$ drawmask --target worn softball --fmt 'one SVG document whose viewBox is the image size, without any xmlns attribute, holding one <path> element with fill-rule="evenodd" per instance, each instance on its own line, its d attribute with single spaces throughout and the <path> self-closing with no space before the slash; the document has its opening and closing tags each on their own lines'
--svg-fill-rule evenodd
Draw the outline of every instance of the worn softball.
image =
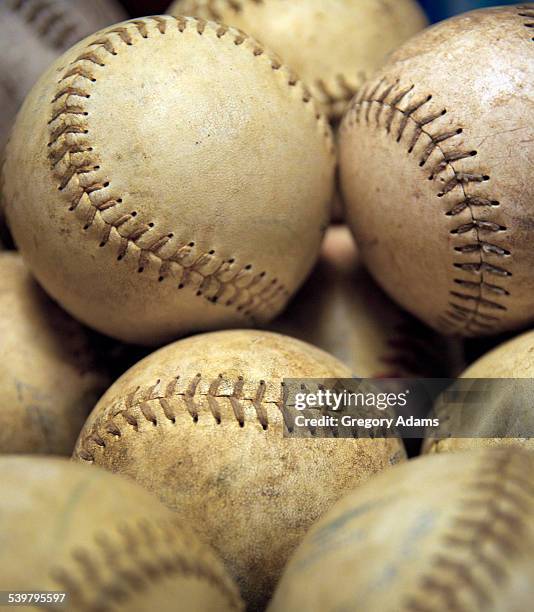
<svg viewBox="0 0 534 612">
<path fill-rule="evenodd" d="M 316 259 L 328 218 L 335 157 L 328 122 L 316 111 L 310 95 L 300 81 L 252 39 L 234 29 L 196 19 L 165 16 L 129 21 L 85 39 L 59 59 L 34 87 L 19 115 L 7 150 L 4 170 L 6 214 L 17 244 L 43 287 L 74 316 L 100 331 L 123 340 L 147 344 L 159 343 L 188 332 L 264 322 L 277 314 L 305 278 Z"/>
<path fill-rule="evenodd" d="M 54 591 L 66 593 L 63 609 L 79 612 L 108 611 L 148 612 L 154 610 L 169 612 L 179 609 L 190 612 L 205 611 L 217 612 L 243 609 L 237 589 L 219 560 L 209 547 L 202 542 L 190 527 L 139 486 L 99 469 L 91 469 L 62 459 L 3 456 L 0 460 L 0 514 L 2 518 L 0 529 L 0 590 L 10 592 L 21 591 L 25 592 Z M 37 606 L 29 605 L 24 610 L 35 610 Z M 46 610 L 61 609 L 49 604 Z"/>
<path fill-rule="evenodd" d="M 332 119 L 339 118 L 347 103 L 365 80 L 383 63 L 390 52 L 428 24 L 416 1 L 410 0 L 293 0 L 176 0 L 168 11 L 175 15 L 194 15 L 234 26 L 250 34 L 277 53 L 301 76 Z"/>
<path fill-rule="evenodd" d="M 447 612 L 451 610 L 517 612 L 530 608 L 534 593 L 534 455 L 517 449 L 486 449 L 451 455 L 419 458 L 376 477 L 344 498 L 313 527 L 289 562 L 268 612 L 295 610 L 317 611 L 364 610 L 386 612 Z"/>
<path fill-rule="evenodd" d="M 71 454 L 77 437 L 88 414 L 95 402 L 110 382 L 105 370 L 99 362 L 95 347 L 84 329 L 56 306 L 34 282 L 18 254 L 4 251 L 0 256 L 0 385 L 0 453 L 26 453 Z"/>
<path fill-rule="evenodd" d="M 531 179 L 534 138 L 533 104 L 534 96 L 534 4 L 487 9 L 464 14 L 429 29 L 404 45 L 354 99 L 343 120 L 340 138 L 340 168 L 347 216 L 371 273 L 393 298 L 424 321 L 445 333 L 473 336 L 494 333 L 523 325 L 534 319 L 534 261 L 532 253 L 530 209 L 534 202 L 534 184 Z"/>
<path fill-rule="evenodd" d="M 447 403 L 437 404 L 436 415 L 446 420 L 450 427 L 457 426 L 459 430 L 463 423 L 467 423 L 471 430 L 478 432 L 478 438 L 450 438 L 436 439 L 428 437 L 424 444 L 424 450 L 428 453 L 448 452 L 485 446 L 521 446 L 534 450 L 534 437 L 512 437 L 514 430 L 532 431 L 534 427 L 534 414 L 532 408 L 532 384 L 516 379 L 534 379 L 534 331 L 530 331 L 502 344 L 479 359 L 462 373 L 461 378 L 470 379 L 510 379 L 496 382 L 478 383 L 480 387 L 474 389 L 485 387 L 489 400 L 485 403 L 472 403 L 462 406 Z M 499 431 L 504 437 L 488 437 L 488 433 Z"/>
<path fill-rule="evenodd" d="M 113 0 L 84 1 L 78 0 L 3 0 L 0 4 L 0 22 L 2 26 L 2 35 L 0 39 L 0 152 L 6 141 L 17 111 L 31 87 L 56 57 L 79 40 L 99 29 L 124 18 L 124 13 Z"/>
<path fill-rule="evenodd" d="M 314 520 L 346 492 L 374 473 L 404 459 L 402 443 L 395 439 L 290 439 L 284 437 L 283 378 L 333 378 L 350 376 L 350 370 L 330 355 L 298 340 L 267 332 L 237 330 L 198 335 L 170 345 L 149 356 L 131 369 L 108 390 L 96 407 L 81 433 L 74 455 L 78 460 L 99 465 L 132 478 L 158 495 L 167 506 L 188 517 L 194 517 L 196 528 L 217 550 L 238 582 L 246 599 L 253 609 L 265 604 L 287 558 Z"/>
<path fill-rule="evenodd" d="M 271 324 L 270 329 L 307 341 L 330 353 L 349 366 L 354 375 L 361 377 L 379 377 L 450 376 L 462 370 L 462 351 L 459 342 L 441 337 L 396 306 L 373 281 L 364 268 L 353 238 L 347 226 L 331 226 L 327 231 L 318 264 L 307 282 L 284 313 Z"/>
</svg>

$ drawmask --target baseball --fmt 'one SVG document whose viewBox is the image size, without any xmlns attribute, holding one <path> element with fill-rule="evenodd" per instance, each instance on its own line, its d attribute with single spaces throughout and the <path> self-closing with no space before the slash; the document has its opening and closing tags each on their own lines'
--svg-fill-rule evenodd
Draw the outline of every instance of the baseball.
<svg viewBox="0 0 534 612">
<path fill-rule="evenodd" d="M 448 452 L 485 446 L 522 446 L 534 450 L 534 438 L 517 438 L 511 433 L 515 427 L 532 429 L 533 422 L 532 399 L 532 388 L 530 384 L 525 384 L 516 379 L 534 379 L 534 331 L 530 331 L 502 344 L 485 355 L 464 371 L 460 378 L 483 379 L 501 379 L 493 386 L 489 387 L 489 396 L 487 402 L 467 404 L 459 414 L 457 406 L 445 403 L 436 405 L 436 415 L 451 422 L 451 427 L 458 423 L 458 429 L 465 418 L 469 419 L 469 424 L 476 424 L 477 438 L 455 437 L 439 439 L 427 438 L 424 444 L 424 451 L 428 453 Z M 489 437 L 485 432 L 497 431 L 509 437 Z M 483 384 L 487 388 L 489 383 Z"/>
<path fill-rule="evenodd" d="M 328 121 L 316 111 L 312 97 L 296 76 L 247 35 L 229 27 L 191 18 L 164 16 L 128 21 L 85 39 L 57 60 L 32 90 L 18 116 L 7 150 L 4 168 L 4 204 L 8 221 L 16 242 L 39 282 L 65 309 L 86 324 L 117 339 L 144 344 L 157 344 L 190 332 L 226 327 L 245 327 L 270 320 L 281 310 L 314 265 L 329 215 L 335 157 Z"/>
<path fill-rule="evenodd" d="M 363 610 L 386 612 L 410 611 L 493 610 L 516 612 L 530 609 L 534 593 L 534 566 L 532 562 L 534 545 L 534 455 L 516 449 L 486 449 L 451 455 L 437 455 L 414 460 L 378 476 L 338 502 L 309 532 L 288 564 L 268 612 Z"/>
<path fill-rule="evenodd" d="M 491 334 L 525 325 L 534 320 L 534 259 L 532 254 L 530 209 L 534 201 L 534 184 L 531 177 L 534 148 L 534 127 L 532 108 L 534 94 L 534 42 L 532 28 L 534 4 L 480 10 L 464 14 L 434 26 L 405 44 L 355 97 L 343 120 L 340 137 L 340 169 L 347 216 L 364 259 L 374 277 L 397 302 L 430 325 L 448 334 L 472 336 Z"/>
<path fill-rule="evenodd" d="M 285 0 L 177 0 L 168 11 L 175 15 L 193 15 L 228 24 L 249 33 L 275 52 L 297 72 L 309 86 L 312 93 L 332 119 L 339 118 L 348 102 L 366 79 L 383 63 L 390 52 L 428 24 L 425 17 L 415 0 L 293 0 L 289 3 Z"/>
<path fill-rule="evenodd" d="M 326 233 L 319 261 L 310 278 L 283 314 L 270 325 L 271 330 L 295 337 L 315 345 L 335 356 L 347 365 L 356 377 L 397 378 L 420 376 L 448 376 L 461 370 L 462 352 L 459 342 L 441 337 L 396 306 L 373 281 L 365 270 L 350 230 L 345 226 L 331 226 Z"/>
<path fill-rule="evenodd" d="M 83 424 L 94 404 L 110 383 L 110 379 L 98 358 L 96 351 L 85 330 L 55 305 L 34 282 L 18 254 L 3 251 L 0 255 L 0 390 L 0 453 L 38 453 L 70 455 Z"/>
<path fill-rule="evenodd" d="M 0 457 L 0 481 L 1 485 L 0 512 L 2 519 L 0 530 L 0 589 L 11 592 L 56 591 L 55 595 L 66 594 L 63 606 L 47 605 L 46 610 L 61 609 L 82 612 L 111 610 L 121 612 L 175 611 L 178 602 L 183 611 L 229 612 L 244 609 L 236 587 L 215 555 L 186 524 L 180 521 L 155 498 L 133 483 L 99 469 L 91 469 L 60 458 Z M 33 604 L 23 610 L 37 609 Z"/>
<path fill-rule="evenodd" d="M 283 378 L 347 378 L 351 371 L 330 355 L 298 340 L 267 332 L 237 330 L 202 334 L 172 344 L 154 353 L 132 368 L 109 389 L 97 405 L 80 435 L 74 455 L 79 461 L 95 464 L 132 478 L 157 495 L 169 507 L 186 517 L 195 517 L 195 528 L 219 553 L 239 585 L 246 602 L 254 609 L 265 605 L 286 560 L 312 523 L 342 495 L 370 476 L 405 458 L 404 447 L 399 439 L 289 439 L 284 437 Z"/>
<path fill-rule="evenodd" d="M 90 2 L 78 0 L 3 0 L 0 4 L 0 22 L 2 26 L 2 34 L 0 41 L 0 151 L 4 146 L 17 111 L 30 89 L 41 74 L 57 56 L 78 41 L 96 30 L 121 20 L 124 14 L 113 1 L 94 0 Z"/>
</svg>

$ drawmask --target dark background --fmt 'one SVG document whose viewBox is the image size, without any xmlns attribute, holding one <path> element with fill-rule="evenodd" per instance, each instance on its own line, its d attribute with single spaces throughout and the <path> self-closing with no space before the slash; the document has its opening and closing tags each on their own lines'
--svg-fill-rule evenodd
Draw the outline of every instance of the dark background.
<svg viewBox="0 0 534 612">
<path fill-rule="evenodd" d="M 496 6 L 510 4 L 516 4 L 520 0 L 502 0 L 498 1 L 486 0 L 420 0 L 420 2 L 432 22 L 438 21 L 459 13 L 479 8 L 490 6 Z M 165 12 L 170 3 L 169 0 L 120 0 L 132 17 L 160 14 Z"/>
</svg>

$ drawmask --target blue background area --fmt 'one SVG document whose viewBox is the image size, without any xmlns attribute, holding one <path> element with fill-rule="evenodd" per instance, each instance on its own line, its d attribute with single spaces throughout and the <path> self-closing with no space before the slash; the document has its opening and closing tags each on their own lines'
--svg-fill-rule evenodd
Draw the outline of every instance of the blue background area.
<svg viewBox="0 0 534 612">
<path fill-rule="evenodd" d="M 431 21 L 435 22 L 452 16 L 464 12 L 490 6 L 498 6 L 515 4 L 520 3 L 520 0 L 502 0 L 498 1 L 484 0 L 419 0 Z"/>
</svg>

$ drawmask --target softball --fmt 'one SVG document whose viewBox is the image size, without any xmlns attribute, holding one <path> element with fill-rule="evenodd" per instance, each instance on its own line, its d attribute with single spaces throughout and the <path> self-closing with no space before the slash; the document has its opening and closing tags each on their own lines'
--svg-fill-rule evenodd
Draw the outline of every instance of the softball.
<svg viewBox="0 0 534 612">
<path fill-rule="evenodd" d="M 297 340 L 267 332 L 237 330 L 198 335 L 172 344 L 154 353 L 132 368 L 110 388 L 97 405 L 81 433 L 74 454 L 78 460 L 97 465 L 132 478 L 157 495 L 169 507 L 186 517 L 195 517 L 195 528 L 218 552 L 237 581 L 248 604 L 254 609 L 265 605 L 288 557 L 312 523 L 342 495 L 370 476 L 405 458 L 404 447 L 399 439 L 289 439 L 284 437 L 283 378 L 347 378 L 351 370 L 325 352 Z"/>
<path fill-rule="evenodd" d="M 278 314 L 314 265 L 328 220 L 335 158 L 329 123 L 316 111 L 310 93 L 294 75 L 250 37 L 234 29 L 201 20 L 166 16 L 128 21 L 88 37 L 57 60 L 32 90 L 19 114 L 6 153 L 4 168 L 4 196 L 6 215 L 17 244 L 39 282 L 66 310 L 88 325 L 117 339 L 144 344 L 157 344 L 189 332 L 265 322 Z"/>
<path fill-rule="evenodd" d="M 180 601 L 180 610 L 213 612 L 242 610 L 243 606 L 235 586 L 214 554 L 189 527 L 140 487 L 118 476 L 72 463 L 65 459 L 18 457 L 0 457 L 1 488 L 0 511 L 3 520 L 0 529 L 0 589 L 11 592 L 54 591 L 57 597 L 65 593 L 64 609 L 80 612 L 107 610 L 127 612 L 173 611 Z M 38 607 L 28 604 L 24 611 Z M 49 603 L 46 609 L 57 609 Z"/>
<path fill-rule="evenodd" d="M 534 596 L 534 494 L 534 455 L 517 449 L 500 448 L 416 459 L 378 476 L 338 502 L 309 532 L 288 564 L 268 612 L 299 610 L 323 612 L 354 609 L 385 612 L 412 611 L 487 610 L 518 612 L 528 609 Z"/>
<path fill-rule="evenodd" d="M 308 84 L 312 93 L 332 119 L 339 118 L 348 102 L 366 79 L 383 64 L 389 53 L 428 24 L 416 1 L 410 0 L 291 0 L 178 0 L 171 5 L 169 12 L 175 15 L 193 15 L 228 24 L 249 33 L 283 58 Z"/>
<path fill-rule="evenodd" d="M 524 326 L 534 320 L 534 260 L 532 256 L 530 210 L 534 200 L 534 184 L 531 177 L 534 148 L 534 123 L 531 117 L 534 96 L 534 43 L 531 26 L 534 15 L 534 4 L 477 10 L 440 23 L 406 43 L 355 97 L 344 118 L 340 136 L 341 181 L 348 219 L 370 272 L 396 301 L 428 324 L 448 334 L 476 336 Z"/>
<path fill-rule="evenodd" d="M 271 324 L 270 329 L 311 343 L 330 353 L 349 366 L 353 374 L 358 377 L 389 378 L 449 376 L 462 370 L 463 358 L 460 343 L 453 339 L 442 338 L 396 306 L 373 281 L 364 268 L 359 253 L 349 229 L 344 226 L 331 226 L 327 231 L 322 247 L 320 259 L 309 280 L 284 313 Z"/>
<path fill-rule="evenodd" d="M 0 255 L 0 386 L 0 453 L 24 453 L 71 454 L 78 435 L 89 412 L 110 381 L 85 330 L 55 305 L 34 282 L 18 254 L 3 251 Z"/>
<path fill-rule="evenodd" d="M 502 344 L 482 357 L 464 371 L 460 378 L 473 379 L 511 379 L 499 381 L 497 385 L 490 387 L 490 395 L 487 402 L 470 404 L 462 408 L 463 415 L 458 414 L 457 406 L 445 404 L 436 404 L 436 415 L 443 419 L 447 419 L 453 427 L 454 420 L 460 418 L 468 418 L 470 426 L 474 424 L 477 434 L 477 438 L 446 438 L 440 439 L 426 438 L 423 450 L 428 453 L 436 453 L 475 448 L 482 446 L 522 446 L 534 450 L 534 439 L 511 437 L 511 428 L 523 424 L 531 428 L 533 420 L 531 389 L 530 385 L 524 385 L 515 379 L 534 379 L 534 331 L 530 331 Z M 497 428 L 502 435 L 510 436 L 497 438 L 484 436 L 485 432 L 495 431 Z"/>
</svg>

